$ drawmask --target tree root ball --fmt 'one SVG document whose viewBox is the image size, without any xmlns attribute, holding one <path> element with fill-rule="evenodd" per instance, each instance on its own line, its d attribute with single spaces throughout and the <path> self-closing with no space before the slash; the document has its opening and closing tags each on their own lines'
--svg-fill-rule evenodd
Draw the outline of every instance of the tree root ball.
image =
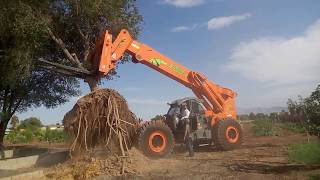
<svg viewBox="0 0 320 180">
<path fill-rule="evenodd" d="M 103 151 L 107 151 L 125 157 L 128 151 L 132 146 L 136 136 L 136 130 L 138 126 L 138 120 L 134 114 L 129 109 L 126 101 L 117 91 L 110 89 L 98 89 L 86 95 L 79 99 L 72 109 L 64 116 L 63 122 L 65 129 L 68 133 L 71 141 L 70 150 L 71 157 L 79 152 L 91 152 L 96 148 L 101 148 L 102 146 Z"/>
</svg>

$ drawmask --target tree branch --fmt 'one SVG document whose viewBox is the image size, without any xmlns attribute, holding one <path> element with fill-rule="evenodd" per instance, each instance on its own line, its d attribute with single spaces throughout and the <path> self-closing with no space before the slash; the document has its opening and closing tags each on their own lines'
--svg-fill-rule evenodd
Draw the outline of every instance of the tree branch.
<svg viewBox="0 0 320 180">
<path fill-rule="evenodd" d="M 79 1 L 77 0 L 75 1 L 76 5 L 75 3 L 76 9 L 76 18 L 75 25 L 77 29 L 78 33 L 79 32 L 81 39 L 82 40 L 84 44 L 84 48 L 83 63 L 87 63 L 87 61 L 90 51 L 90 45 L 89 38 L 88 34 L 84 34 L 80 27 L 80 23 L 81 25 L 79 14 L 80 14 L 79 10 L 80 12 Z"/>
<path fill-rule="evenodd" d="M 10 112 L 10 117 L 12 117 L 15 112 L 16 112 L 20 105 L 22 101 L 22 98 L 20 98 L 16 104 L 15 104 L 13 109 L 11 113 Z"/>
<path fill-rule="evenodd" d="M 49 70 L 53 70 L 53 71 L 67 75 L 76 77 L 84 79 L 90 76 L 95 76 L 95 73 L 89 71 L 85 69 L 77 68 L 63 65 L 58 63 L 55 63 L 48 61 L 45 60 L 41 58 L 37 60 L 37 67 L 38 67 Z"/>
<path fill-rule="evenodd" d="M 6 87 L 5 90 L 4 94 L 3 103 L 2 112 L 6 112 L 7 104 L 8 91 L 9 91 L 8 87 Z"/>
<path fill-rule="evenodd" d="M 80 28 L 78 23 L 76 23 L 76 26 L 82 40 L 84 44 L 84 55 L 83 62 L 86 63 L 88 57 L 90 52 L 90 43 L 88 39 L 88 35 L 84 35 L 84 34 Z"/>
<path fill-rule="evenodd" d="M 87 42 L 88 37 L 89 36 L 85 35 L 84 34 L 80 28 L 78 23 L 76 23 L 76 26 L 81 38 L 83 42 Z"/>
<path fill-rule="evenodd" d="M 14 103 L 14 98 L 15 100 L 16 94 L 15 95 L 14 90 L 11 90 L 9 100 L 9 105 L 7 111 L 11 117 L 11 113 L 12 107 Z"/>
<path fill-rule="evenodd" d="M 74 56 L 70 53 L 66 47 L 66 46 L 63 41 L 59 38 L 56 37 L 50 29 L 48 29 L 48 32 L 50 36 L 60 47 L 63 51 L 64 53 L 71 62 L 75 64 L 78 68 L 84 69 L 82 65 L 78 59 L 79 58 L 73 58 L 77 56 Z M 74 52 L 73 54 L 75 55 Z"/>
</svg>

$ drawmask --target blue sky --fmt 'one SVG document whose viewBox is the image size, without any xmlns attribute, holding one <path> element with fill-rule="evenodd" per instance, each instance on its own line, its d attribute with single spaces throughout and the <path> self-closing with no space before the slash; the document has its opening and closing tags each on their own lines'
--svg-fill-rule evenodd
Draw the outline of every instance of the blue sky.
<svg viewBox="0 0 320 180">
<path fill-rule="evenodd" d="M 250 0 L 142 0 L 137 2 L 144 19 L 143 28 L 139 40 L 176 61 L 195 71 L 201 72 L 214 82 L 226 87 L 233 89 L 238 92 L 237 104 L 240 108 L 285 106 L 287 98 L 294 98 L 299 94 L 307 97 L 320 81 L 320 0 L 268 0 L 262 1 Z M 131 109 L 137 116 L 147 120 L 157 114 L 164 114 L 167 110 L 166 102 L 186 96 L 193 96 L 191 91 L 178 83 L 141 64 L 127 63 L 119 66 L 118 71 L 120 78 L 113 81 L 106 81 L 101 86 L 116 89 L 127 99 Z M 60 122 L 67 111 L 71 109 L 73 105 L 79 97 L 74 97 L 69 102 L 54 109 L 38 108 L 17 115 L 21 119 L 32 116 L 38 117 L 46 124 Z M 82 83 L 81 87 L 83 95 L 89 92 L 87 85 Z"/>
</svg>

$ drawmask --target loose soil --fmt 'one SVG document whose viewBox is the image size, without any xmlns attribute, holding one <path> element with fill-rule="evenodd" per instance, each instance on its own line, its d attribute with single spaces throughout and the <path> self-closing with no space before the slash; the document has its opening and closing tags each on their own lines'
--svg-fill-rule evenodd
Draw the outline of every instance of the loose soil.
<svg viewBox="0 0 320 180">
<path fill-rule="evenodd" d="M 121 120 L 120 128 L 111 126 L 114 128 L 121 129 L 128 128 L 134 132 L 136 128 L 130 124 L 137 124 L 136 118 L 129 110 L 122 96 L 112 90 L 100 90 L 92 93 L 79 100 L 73 109 L 66 116 L 64 123 L 68 131 L 73 133 L 74 141 L 77 145 L 70 148 L 79 147 L 77 148 L 86 150 L 88 156 L 81 156 L 81 158 L 71 160 L 48 170 L 47 177 L 57 179 L 88 179 L 94 177 L 98 179 L 205 179 L 244 179 L 242 180 L 255 179 L 259 180 L 266 179 L 309 179 L 310 175 L 316 175 L 320 177 L 320 165 L 308 166 L 289 162 L 288 157 L 288 145 L 293 143 L 306 142 L 308 138 L 305 134 L 295 134 L 283 129 L 279 136 L 261 137 L 255 137 L 252 132 L 252 122 L 241 122 L 244 134 L 244 143 L 241 148 L 230 151 L 217 151 L 214 146 L 202 146 L 197 149 L 194 157 L 189 157 L 184 145 L 176 145 L 174 153 L 166 158 L 160 159 L 151 159 L 146 157 L 138 150 L 134 147 L 128 146 L 125 157 L 112 149 L 120 149 L 118 135 L 114 132 L 113 143 L 109 143 L 107 133 L 111 131 L 110 126 L 103 126 L 100 124 L 106 124 L 110 118 L 104 118 L 111 112 L 105 108 L 116 107 L 120 115 L 115 117 L 116 112 L 113 108 L 113 120 L 120 119 L 130 123 L 126 123 Z M 135 137 L 133 133 L 128 136 L 123 136 L 124 139 L 133 141 Z M 98 141 L 92 135 L 98 133 L 104 137 Z M 90 128 L 90 133 L 86 132 L 86 127 Z M 115 98 L 115 101 L 110 99 L 110 95 Z M 311 141 L 318 140 L 312 136 Z M 80 139 L 76 140 L 77 134 L 79 134 Z M 92 117 L 94 121 L 87 121 Z M 84 120 L 81 125 L 80 119 Z M 109 155 L 104 154 L 108 151 Z M 78 132 L 80 126 L 80 129 L 81 133 Z"/>
<path fill-rule="evenodd" d="M 188 154 L 183 145 L 177 145 L 173 154 L 166 158 L 160 159 L 150 159 L 145 157 L 136 149 L 133 150 L 136 164 L 135 169 L 135 173 L 113 178 L 107 175 L 103 175 L 98 178 L 111 179 L 179 179 L 183 180 L 188 179 L 241 179 L 245 180 L 254 179 L 260 180 L 269 179 L 309 179 L 310 175 L 320 175 L 320 166 L 307 166 L 299 164 L 290 163 L 288 159 L 287 149 L 287 145 L 292 143 L 307 142 L 307 136 L 300 134 L 296 134 L 284 132 L 284 136 L 262 137 L 254 137 L 251 130 L 252 123 L 242 123 L 245 135 L 244 143 L 241 148 L 231 151 L 218 151 L 213 147 L 205 146 L 199 147 L 194 157 L 187 157 Z M 310 141 L 317 140 L 313 137 Z"/>
<path fill-rule="evenodd" d="M 119 172 L 119 168 L 121 164 L 116 164 L 116 159 L 101 159 L 88 159 L 86 163 L 79 162 L 77 167 L 64 168 L 65 176 L 59 177 L 55 176 L 55 179 L 72 179 L 71 173 L 76 172 L 85 171 L 89 172 L 100 163 L 98 171 L 91 172 L 91 176 L 96 176 L 97 179 L 179 179 L 183 180 L 188 179 L 228 179 L 253 180 L 276 179 L 293 180 L 308 179 L 312 174 L 319 178 L 320 170 L 319 165 L 312 166 L 290 163 L 288 159 L 287 146 L 293 143 L 306 142 L 308 137 L 303 134 L 297 134 L 285 132 L 283 136 L 261 137 L 254 137 L 251 130 L 252 123 L 241 123 L 245 134 L 244 144 L 241 148 L 231 151 L 217 151 L 214 147 L 206 146 L 199 147 L 196 152 L 194 157 L 187 157 L 188 154 L 183 145 L 176 145 L 175 149 L 173 154 L 166 158 L 160 159 L 151 159 L 146 157 L 138 150 L 134 147 L 129 150 L 130 158 L 131 161 L 127 164 L 127 169 L 123 176 Z M 311 137 L 310 141 L 316 141 L 318 138 Z M 61 167 L 57 174 L 61 174 Z"/>
</svg>

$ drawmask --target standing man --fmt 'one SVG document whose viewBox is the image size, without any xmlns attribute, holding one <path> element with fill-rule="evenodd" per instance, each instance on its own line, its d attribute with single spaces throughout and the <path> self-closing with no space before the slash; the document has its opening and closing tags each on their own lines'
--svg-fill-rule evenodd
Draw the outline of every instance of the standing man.
<svg viewBox="0 0 320 180">
<path fill-rule="evenodd" d="M 184 140 L 186 145 L 186 147 L 189 153 L 189 156 L 192 157 L 194 156 L 193 145 L 191 137 L 189 137 L 190 133 L 190 119 L 189 121 L 190 112 L 187 107 L 187 104 L 182 104 L 181 107 L 181 116 L 180 123 L 184 122 L 183 123 L 185 126 Z"/>
</svg>

